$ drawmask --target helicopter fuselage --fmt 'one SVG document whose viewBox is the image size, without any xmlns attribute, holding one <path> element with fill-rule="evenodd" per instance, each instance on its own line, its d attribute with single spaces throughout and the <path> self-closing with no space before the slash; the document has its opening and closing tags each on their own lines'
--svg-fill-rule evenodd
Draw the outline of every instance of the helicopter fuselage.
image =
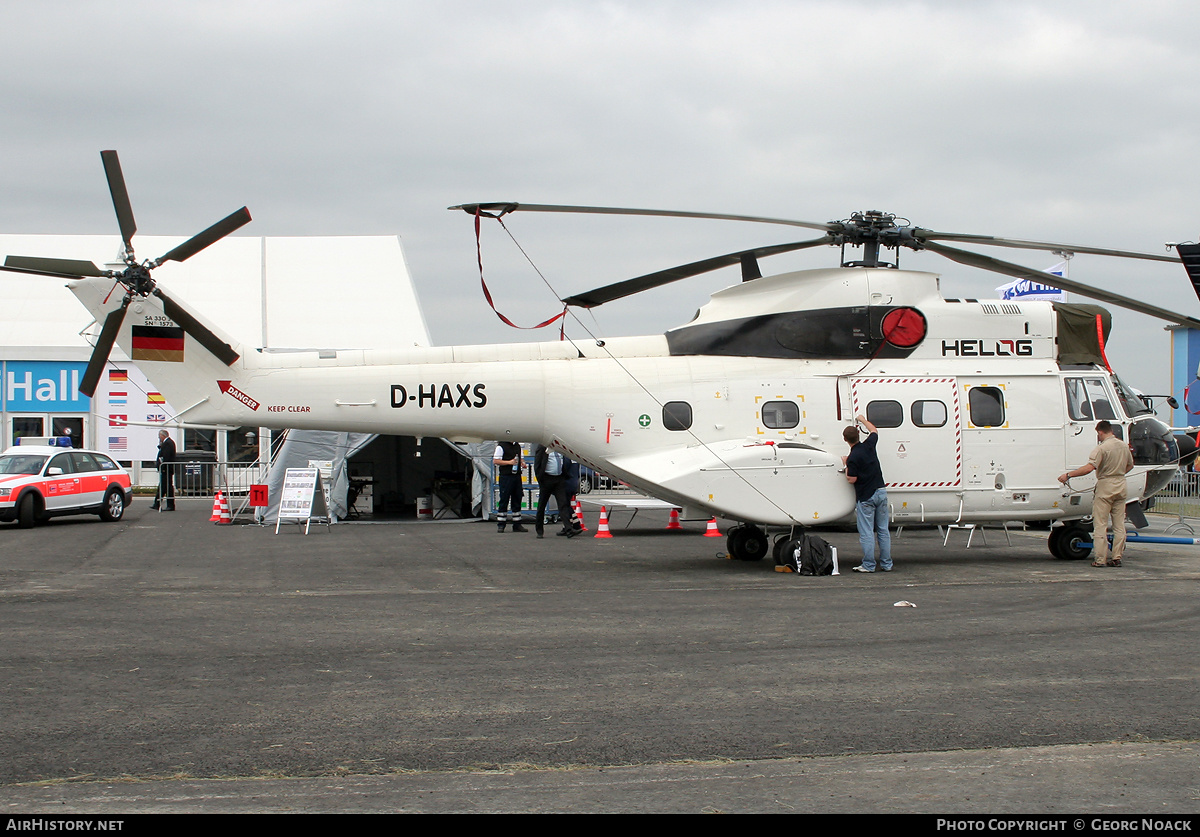
<svg viewBox="0 0 1200 837">
<path fill-rule="evenodd" d="M 879 427 L 879 452 L 895 523 L 1080 518 L 1090 513 L 1092 478 L 1077 478 L 1064 489 L 1055 476 L 1084 461 L 1095 442 L 1094 420 L 1109 417 L 1133 443 L 1138 465 L 1128 481 L 1132 500 L 1165 485 L 1179 460 L 1164 425 L 1123 405 L 1122 390 L 1106 369 L 1094 364 L 1062 366 L 1057 359 L 1057 318 L 1050 302 L 945 301 L 935 274 L 887 269 L 835 268 L 771 276 L 718 291 L 691 323 L 656 336 L 399 350 L 256 351 L 238 347 L 240 359 L 228 367 L 186 334 L 178 357 L 138 360 L 138 365 L 180 412 L 179 420 L 196 424 L 337 430 L 478 440 L 538 441 L 697 516 L 715 515 L 765 525 L 809 525 L 847 518 L 853 511 L 854 493 L 843 472 L 842 429 L 863 412 Z M 154 327 L 164 315 L 158 298 L 135 300 L 116 341 L 133 357 L 132 331 Z M 85 278 L 70 286 L 101 323 L 118 301 L 103 301 L 111 282 Z"/>
</svg>

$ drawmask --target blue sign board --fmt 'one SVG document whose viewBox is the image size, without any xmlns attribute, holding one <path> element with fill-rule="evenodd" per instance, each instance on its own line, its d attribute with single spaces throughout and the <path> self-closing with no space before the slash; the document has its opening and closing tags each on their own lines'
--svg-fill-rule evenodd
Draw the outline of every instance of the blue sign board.
<svg viewBox="0 0 1200 837">
<path fill-rule="evenodd" d="M 90 398 L 80 393 L 78 388 L 86 367 L 85 362 L 45 361 L 34 361 L 22 362 L 8 361 L 3 364 L 3 370 L 0 376 L 0 403 L 7 412 L 90 412 Z"/>
</svg>

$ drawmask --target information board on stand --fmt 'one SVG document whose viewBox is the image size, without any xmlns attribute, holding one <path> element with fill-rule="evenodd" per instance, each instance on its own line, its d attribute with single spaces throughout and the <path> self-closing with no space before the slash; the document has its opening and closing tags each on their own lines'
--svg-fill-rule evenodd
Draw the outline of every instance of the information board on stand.
<svg viewBox="0 0 1200 837">
<path fill-rule="evenodd" d="M 286 470 L 275 533 L 278 534 L 281 523 L 287 520 L 298 524 L 303 523 L 307 535 L 312 521 L 329 525 L 331 521 L 326 500 L 326 492 L 320 472 L 316 466 L 307 468 L 290 468 Z"/>
</svg>

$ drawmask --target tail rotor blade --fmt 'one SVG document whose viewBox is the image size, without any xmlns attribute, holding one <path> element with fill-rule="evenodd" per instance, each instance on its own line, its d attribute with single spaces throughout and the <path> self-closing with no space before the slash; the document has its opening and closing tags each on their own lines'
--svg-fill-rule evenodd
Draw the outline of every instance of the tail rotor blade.
<svg viewBox="0 0 1200 837">
<path fill-rule="evenodd" d="M 15 256 L 8 256 L 2 268 L 9 271 L 64 278 L 76 279 L 86 276 L 105 276 L 110 274 L 97 267 L 93 262 L 82 260 Z"/>
<path fill-rule="evenodd" d="M 166 315 L 215 356 L 228 366 L 237 361 L 240 356 L 231 346 L 223 341 L 214 333 L 168 296 L 160 289 L 156 289 L 152 292 L 162 300 Z"/>
<path fill-rule="evenodd" d="M 127 296 L 120 308 L 111 312 L 106 318 L 79 387 L 79 391 L 89 397 L 93 396 L 125 317 L 130 300 Z"/>
<path fill-rule="evenodd" d="M 155 261 L 152 266 L 157 266 L 167 261 L 173 261 L 182 262 L 253 220 L 247 208 L 243 207 L 182 244 L 173 249 Z"/>
<path fill-rule="evenodd" d="M 101 152 L 103 164 L 126 252 L 132 253 L 132 247 L 131 240 L 137 228 L 116 150 L 107 150 Z"/>
</svg>

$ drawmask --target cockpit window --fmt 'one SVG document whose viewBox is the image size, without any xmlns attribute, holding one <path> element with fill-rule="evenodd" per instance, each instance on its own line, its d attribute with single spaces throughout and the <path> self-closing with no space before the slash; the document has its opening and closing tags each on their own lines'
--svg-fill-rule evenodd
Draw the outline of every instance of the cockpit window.
<svg viewBox="0 0 1200 837">
<path fill-rule="evenodd" d="M 1153 412 L 1117 375 L 1113 374 L 1112 381 L 1125 412 L 1130 418 L 1140 415 Z"/>
<path fill-rule="evenodd" d="M 1103 420 L 1117 420 L 1121 418 L 1113 402 L 1113 398 L 1105 386 L 1102 378 L 1097 376 L 1065 378 L 1065 382 L 1069 416 L 1071 420 L 1085 422 Z"/>
</svg>

